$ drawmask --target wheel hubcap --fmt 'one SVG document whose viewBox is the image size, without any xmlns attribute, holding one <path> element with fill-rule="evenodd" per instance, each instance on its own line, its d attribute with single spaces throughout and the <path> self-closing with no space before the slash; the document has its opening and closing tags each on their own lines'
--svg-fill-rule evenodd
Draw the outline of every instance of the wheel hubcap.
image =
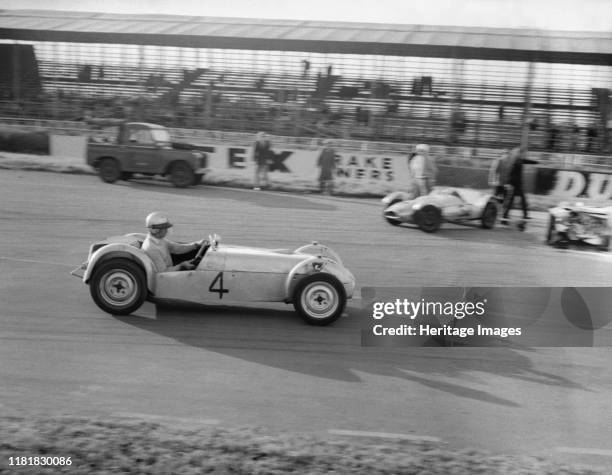
<svg viewBox="0 0 612 475">
<path fill-rule="evenodd" d="M 137 285 L 132 275 L 124 271 L 118 270 L 114 270 L 105 274 L 101 280 L 99 285 L 100 295 L 106 302 L 112 305 L 126 306 L 136 299 L 137 291 Z"/>
<path fill-rule="evenodd" d="M 302 294 L 301 300 L 302 306 L 310 316 L 317 318 L 325 318 L 330 316 L 337 310 L 339 303 L 339 298 L 336 289 L 331 285 L 325 282 L 316 282 L 308 285 Z"/>
</svg>

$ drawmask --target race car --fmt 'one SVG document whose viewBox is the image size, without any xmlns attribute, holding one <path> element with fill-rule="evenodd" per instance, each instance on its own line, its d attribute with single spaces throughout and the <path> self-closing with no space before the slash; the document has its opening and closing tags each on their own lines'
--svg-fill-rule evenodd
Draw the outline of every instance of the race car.
<svg viewBox="0 0 612 475">
<path fill-rule="evenodd" d="M 563 202 L 557 206 L 549 209 L 549 220 L 546 238 L 547 244 L 559 247 L 566 247 L 572 243 L 581 243 L 594 246 L 603 251 L 609 251 L 612 217 L 612 206 L 606 207 L 590 207 L 580 203 L 571 204 Z"/>
<path fill-rule="evenodd" d="M 470 221 L 479 221 L 482 227 L 488 229 L 494 227 L 498 212 L 498 201 L 494 196 L 471 189 L 455 188 L 436 188 L 427 195 L 416 197 L 410 193 L 400 192 L 394 192 L 384 197 L 382 201 L 385 206 L 383 213 L 384 218 L 392 225 L 398 225 L 402 223 L 414 223 L 422 230 L 429 233 L 437 232 L 443 221 L 455 223 L 464 223 Z"/>
<path fill-rule="evenodd" d="M 221 244 L 218 236 L 212 236 L 202 245 L 194 259 L 195 270 L 156 272 L 152 260 L 141 248 L 146 234 L 134 233 L 105 239 L 90 246 L 87 261 L 70 273 L 89 285 L 91 297 L 101 310 L 114 315 L 127 315 L 133 313 L 146 301 L 180 301 L 212 305 L 241 305 L 254 302 L 279 302 L 292 303 L 299 315 L 310 325 L 327 325 L 340 317 L 355 288 L 355 277 L 343 265 L 339 256 L 327 246 L 314 242 L 294 250 L 282 249 L 269 249 Z"/>
</svg>

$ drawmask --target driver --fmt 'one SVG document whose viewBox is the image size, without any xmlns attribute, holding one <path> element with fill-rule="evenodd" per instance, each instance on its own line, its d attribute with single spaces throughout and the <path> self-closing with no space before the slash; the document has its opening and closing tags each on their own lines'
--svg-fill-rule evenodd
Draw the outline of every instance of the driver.
<svg viewBox="0 0 612 475">
<path fill-rule="evenodd" d="M 152 260 L 155 266 L 157 272 L 187 270 L 191 270 L 196 267 L 190 259 L 194 257 L 198 250 L 205 242 L 205 240 L 184 244 L 171 241 L 166 239 L 169 228 L 173 226 L 164 214 L 157 212 L 152 212 L 146 218 L 145 224 L 149 231 L 147 236 L 142 245 L 142 249 Z M 173 266 L 172 254 L 185 255 L 183 261 Z"/>
</svg>

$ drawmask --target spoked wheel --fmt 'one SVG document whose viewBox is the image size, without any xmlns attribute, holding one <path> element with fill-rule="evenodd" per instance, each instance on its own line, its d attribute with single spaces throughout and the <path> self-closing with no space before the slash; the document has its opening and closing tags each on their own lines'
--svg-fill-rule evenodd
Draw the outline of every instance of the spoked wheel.
<svg viewBox="0 0 612 475">
<path fill-rule="evenodd" d="M 99 175 L 102 180 L 107 183 L 113 183 L 121 178 L 121 171 L 119 163 L 115 159 L 111 158 L 105 158 L 100 162 L 99 169 Z"/>
<path fill-rule="evenodd" d="M 426 205 L 415 213 L 415 221 L 419 228 L 425 232 L 430 233 L 436 232 L 440 228 L 441 224 L 441 215 L 440 210 L 436 207 L 432 205 Z"/>
<path fill-rule="evenodd" d="M 496 203 L 490 200 L 485 206 L 481 219 L 481 224 L 482 228 L 486 229 L 490 229 L 494 227 L 496 222 L 498 212 L 498 208 Z"/>
<path fill-rule="evenodd" d="M 147 290 L 145 274 L 139 265 L 126 259 L 112 259 L 97 266 L 90 282 L 90 292 L 94 301 L 103 311 L 115 315 L 127 315 L 138 309 L 147 298 Z"/>
<path fill-rule="evenodd" d="M 318 273 L 304 277 L 296 286 L 293 297 L 293 303 L 296 310 L 305 321 L 310 324 L 320 326 L 327 325 L 338 319 L 341 315 L 346 304 L 346 294 L 343 286 L 335 277 L 329 274 Z"/>
</svg>

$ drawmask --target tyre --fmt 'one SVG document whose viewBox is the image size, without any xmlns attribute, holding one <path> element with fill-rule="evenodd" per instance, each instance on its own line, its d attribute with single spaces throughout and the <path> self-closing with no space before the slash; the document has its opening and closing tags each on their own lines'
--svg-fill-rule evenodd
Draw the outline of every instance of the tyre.
<svg viewBox="0 0 612 475">
<path fill-rule="evenodd" d="M 419 228 L 425 232 L 430 233 L 436 232 L 440 228 L 441 224 L 441 215 L 440 210 L 436 207 L 432 205 L 426 205 L 416 212 L 414 218 L 416 223 Z"/>
<path fill-rule="evenodd" d="M 136 263 L 127 259 L 115 258 L 98 264 L 90 281 L 90 293 L 97 306 L 104 311 L 113 315 L 128 315 L 137 310 L 146 299 L 148 294 L 145 273 L 141 267 Z"/>
<path fill-rule="evenodd" d="M 113 183 L 120 179 L 122 174 L 120 166 L 116 159 L 110 158 L 105 158 L 100 162 L 99 169 L 99 175 L 102 180 L 107 183 Z"/>
<path fill-rule="evenodd" d="M 553 216 L 549 216 L 549 220 L 548 225 L 546 237 L 546 243 L 549 245 L 554 245 L 558 243 L 558 238 L 557 233 L 555 229 L 555 219 Z"/>
<path fill-rule="evenodd" d="M 327 325 L 335 321 L 341 316 L 346 304 L 346 294 L 343 285 L 333 276 L 329 274 L 319 273 L 307 276 L 300 280 L 295 288 L 293 295 L 293 304 L 297 313 L 309 324 L 320 326 Z"/>
<path fill-rule="evenodd" d="M 170 170 L 170 180 L 173 185 L 177 187 L 182 188 L 190 186 L 194 183 L 194 179 L 195 175 L 193 169 L 187 162 L 181 161 L 173 164 Z"/>
<path fill-rule="evenodd" d="M 498 211 L 498 207 L 493 201 L 489 201 L 485 206 L 481 219 L 481 224 L 482 228 L 487 229 L 492 229 L 495 225 L 497 217 Z"/>
</svg>

